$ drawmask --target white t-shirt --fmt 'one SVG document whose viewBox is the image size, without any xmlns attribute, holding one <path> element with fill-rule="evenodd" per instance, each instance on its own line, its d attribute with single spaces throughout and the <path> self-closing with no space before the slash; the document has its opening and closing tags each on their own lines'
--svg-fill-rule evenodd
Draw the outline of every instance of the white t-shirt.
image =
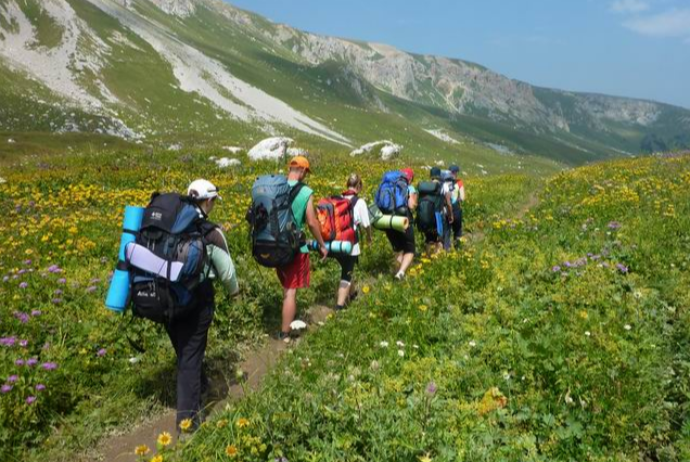
<svg viewBox="0 0 690 462">
<path fill-rule="evenodd" d="M 365 200 L 359 197 L 353 209 L 354 221 L 354 228 L 356 233 L 360 226 L 364 228 L 369 228 L 371 225 L 368 207 Z M 351 256 L 359 256 L 361 253 L 360 245 L 358 241 L 353 247 L 351 254 Z M 349 200 L 355 196 L 350 195 L 346 195 L 345 198 Z"/>
</svg>

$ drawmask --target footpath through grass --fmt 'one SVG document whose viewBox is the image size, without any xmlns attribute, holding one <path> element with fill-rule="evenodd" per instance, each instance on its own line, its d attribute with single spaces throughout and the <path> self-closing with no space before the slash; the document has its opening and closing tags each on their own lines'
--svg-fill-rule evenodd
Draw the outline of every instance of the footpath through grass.
<svg viewBox="0 0 690 462">
<path fill-rule="evenodd" d="M 115 265 L 124 205 L 145 205 L 152 191 L 182 191 L 194 178 L 207 177 L 220 186 L 224 200 L 214 211 L 212 219 L 226 228 L 244 292 L 242 299 L 231 302 L 219 291 L 215 322 L 210 332 L 208 362 L 216 380 L 234 380 L 234 368 L 243 349 L 261 340 L 263 334 L 277 329 L 282 294 L 274 273 L 256 265 L 250 254 L 247 225 L 243 222 L 251 185 L 257 175 L 276 170 L 275 164 L 248 164 L 236 169 L 220 170 L 207 158 L 219 152 L 179 153 L 104 153 L 86 152 L 24 159 L 0 170 L 0 258 L 0 423 L 0 461 L 29 460 L 74 461 L 77 453 L 92 461 L 99 455 L 99 441 L 113 431 L 124 431 L 174 405 L 175 375 L 173 353 L 166 335 L 160 326 L 113 315 L 102 306 L 110 274 Z M 466 209 L 468 225 L 477 230 L 485 227 L 494 213 L 518 202 L 537 180 L 525 176 L 508 174 L 500 177 L 470 178 L 466 181 L 471 200 Z M 368 199 L 385 170 L 403 166 L 397 163 L 316 155 L 312 157 L 315 174 L 309 181 L 319 197 L 341 191 L 350 172 L 362 173 Z M 334 261 L 315 265 L 311 290 L 300 292 L 299 305 L 305 307 L 317 304 L 332 305 L 340 273 Z M 391 252 L 382 233 L 376 233 L 375 243 L 363 257 L 360 274 L 367 278 L 389 277 Z M 145 347 L 146 353 L 137 353 L 130 345 L 127 336 Z M 426 175 L 419 164 L 418 175 Z"/>
<path fill-rule="evenodd" d="M 166 460 L 319 461 L 679 461 L 690 460 L 689 380 L 690 368 L 690 272 L 690 157 L 624 161 L 598 165 L 564 173 L 549 181 L 540 195 L 540 204 L 521 219 L 513 219 L 509 205 L 519 205 L 528 192 L 528 183 L 512 177 L 491 182 L 483 192 L 492 197 L 488 216 L 499 211 L 483 241 L 460 252 L 421 261 L 404 283 L 396 284 L 384 276 L 362 290 L 363 298 L 292 351 L 260 390 L 205 425 L 185 447 L 157 449 Z"/>
</svg>

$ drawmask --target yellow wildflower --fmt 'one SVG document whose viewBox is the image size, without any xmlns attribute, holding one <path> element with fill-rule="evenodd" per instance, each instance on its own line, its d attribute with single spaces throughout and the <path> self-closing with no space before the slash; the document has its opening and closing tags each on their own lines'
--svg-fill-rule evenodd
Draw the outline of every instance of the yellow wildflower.
<svg viewBox="0 0 690 462">
<path fill-rule="evenodd" d="M 432 458 L 430 457 L 428 453 L 423 456 L 419 456 L 418 459 L 421 462 L 432 462 Z"/>
<path fill-rule="evenodd" d="M 163 456 L 159 454 L 153 457 L 150 462 L 162 462 L 164 461 Z"/>
<path fill-rule="evenodd" d="M 140 445 L 135 448 L 135 455 L 139 456 L 143 456 L 148 454 L 150 452 L 150 448 L 146 445 Z"/>
<path fill-rule="evenodd" d="M 228 445 L 225 450 L 226 455 L 230 457 L 235 457 L 238 453 L 238 452 L 237 448 L 233 445 Z"/>
<path fill-rule="evenodd" d="M 429 309 L 428 308 L 426 305 L 422 304 L 418 306 L 418 308 L 421 312 L 425 312 Z"/>
<path fill-rule="evenodd" d="M 249 420 L 248 420 L 245 418 L 239 418 L 236 424 L 239 428 L 243 428 L 249 426 L 250 424 Z"/>
<path fill-rule="evenodd" d="M 186 431 L 190 429 L 192 425 L 192 420 L 188 418 L 189 419 L 185 419 L 180 422 L 179 426 L 182 431 Z"/>
<path fill-rule="evenodd" d="M 362 292 L 365 294 L 368 294 L 369 293 L 371 289 L 370 290 L 370 286 L 366 285 L 362 288 Z"/>
<path fill-rule="evenodd" d="M 221 419 L 216 423 L 216 427 L 219 429 L 221 429 L 228 425 L 228 420 L 226 419 Z"/>
<path fill-rule="evenodd" d="M 157 442 L 162 446 L 169 446 L 172 442 L 172 438 L 169 432 L 162 432 L 158 437 Z"/>
</svg>

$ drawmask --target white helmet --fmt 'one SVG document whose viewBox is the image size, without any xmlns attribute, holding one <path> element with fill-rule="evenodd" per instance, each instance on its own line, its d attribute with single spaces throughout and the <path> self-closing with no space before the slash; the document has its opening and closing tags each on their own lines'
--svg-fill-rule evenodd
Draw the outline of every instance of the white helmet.
<svg viewBox="0 0 690 462">
<path fill-rule="evenodd" d="M 218 188 L 214 184 L 207 180 L 203 179 L 199 179 L 194 181 L 189 185 L 187 193 L 190 196 L 195 199 L 201 200 L 205 200 L 215 198 L 222 199 L 218 193 Z"/>
</svg>

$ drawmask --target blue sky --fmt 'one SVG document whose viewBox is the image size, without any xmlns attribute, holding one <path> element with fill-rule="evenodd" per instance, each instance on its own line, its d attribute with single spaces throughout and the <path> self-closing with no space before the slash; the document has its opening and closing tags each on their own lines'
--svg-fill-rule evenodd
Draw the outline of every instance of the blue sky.
<svg viewBox="0 0 690 462">
<path fill-rule="evenodd" d="M 570 90 L 594 92 L 657 100 L 690 108 L 690 0 L 344 0 L 229 0 L 232 4 L 261 14 L 272 20 L 312 32 L 348 38 L 387 43 L 408 51 L 448 56 L 476 62 L 508 76 L 537 85 Z"/>
</svg>

